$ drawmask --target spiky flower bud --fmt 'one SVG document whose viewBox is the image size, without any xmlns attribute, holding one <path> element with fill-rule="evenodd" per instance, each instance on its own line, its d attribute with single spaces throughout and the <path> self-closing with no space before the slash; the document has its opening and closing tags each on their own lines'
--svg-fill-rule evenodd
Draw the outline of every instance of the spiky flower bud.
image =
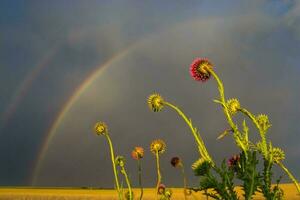
<svg viewBox="0 0 300 200">
<path fill-rule="evenodd" d="M 164 106 L 164 101 L 163 99 L 159 94 L 155 93 L 151 95 L 148 98 L 147 102 L 150 109 L 155 112 L 158 112 L 162 110 Z"/>
<path fill-rule="evenodd" d="M 211 168 L 211 164 L 206 160 L 203 158 L 201 158 L 199 159 L 192 164 L 192 168 L 194 172 L 195 176 L 202 176 L 206 174 L 206 172 L 207 174 L 210 168 Z"/>
<path fill-rule="evenodd" d="M 132 158 L 136 160 L 138 160 L 142 158 L 143 158 L 144 154 L 144 149 L 141 147 L 135 147 L 133 151 L 131 153 Z"/>
<path fill-rule="evenodd" d="M 173 157 L 170 162 L 172 166 L 176 168 L 180 166 L 182 163 L 180 158 L 178 157 Z"/>
<path fill-rule="evenodd" d="M 234 98 L 233 99 L 229 99 L 226 104 L 227 107 L 230 113 L 231 114 L 233 115 L 237 113 L 237 112 L 240 108 L 240 104 L 238 100 Z"/>
<path fill-rule="evenodd" d="M 167 189 L 165 192 L 165 194 L 164 194 L 167 199 L 170 199 L 173 193 L 171 189 Z"/>
<path fill-rule="evenodd" d="M 279 163 L 281 161 L 285 159 L 285 154 L 283 150 L 279 148 L 272 148 L 272 153 L 271 151 L 273 159 L 273 160 L 275 163 Z"/>
<path fill-rule="evenodd" d="M 94 127 L 94 131 L 95 131 L 97 135 L 106 135 L 108 134 L 108 130 L 107 125 L 103 122 L 97 122 Z"/>
<path fill-rule="evenodd" d="M 125 165 L 125 158 L 122 156 L 117 156 L 115 159 L 116 165 L 121 166 L 119 167 L 124 167 Z"/>
<path fill-rule="evenodd" d="M 165 193 L 166 186 L 164 184 L 160 183 L 157 190 L 157 193 L 161 195 Z"/>
<path fill-rule="evenodd" d="M 265 131 L 267 131 L 269 127 L 270 129 L 271 125 L 269 121 L 268 116 L 264 114 L 261 114 L 256 117 L 257 122 L 262 130 Z"/>
<path fill-rule="evenodd" d="M 166 145 L 164 141 L 160 139 L 159 139 L 152 141 L 152 142 L 150 146 L 150 151 L 154 154 L 156 154 L 157 151 L 159 154 L 165 153 L 164 152 L 166 149 Z"/>
</svg>

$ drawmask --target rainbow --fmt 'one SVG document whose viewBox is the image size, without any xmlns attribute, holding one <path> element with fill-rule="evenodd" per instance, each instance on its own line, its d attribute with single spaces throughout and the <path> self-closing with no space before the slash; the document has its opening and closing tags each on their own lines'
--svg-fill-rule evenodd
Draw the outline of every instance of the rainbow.
<svg viewBox="0 0 300 200">
<path fill-rule="evenodd" d="M 149 41 L 151 41 L 155 38 L 156 34 L 151 33 L 130 45 L 120 52 L 116 54 L 104 63 L 96 67 L 94 71 L 92 71 L 82 83 L 77 87 L 58 113 L 52 125 L 49 130 L 46 134 L 44 142 L 42 144 L 33 168 L 31 175 L 31 185 L 34 186 L 36 185 L 44 159 L 52 140 L 55 135 L 57 129 L 63 121 L 66 115 L 70 109 L 74 104 L 80 97 L 84 92 L 103 72 L 107 68 L 112 65 L 116 62 L 121 60 L 134 50 L 141 46 Z M 192 23 L 196 20 L 189 20 L 176 25 L 175 24 L 175 28 L 180 26 L 186 23 Z M 162 33 L 166 32 L 170 29 L 164 29 L 159 31 Z"/>
<path fill-rule="evenodd" d="M 7 107 L 5 111 L 3 113 L 0 118 L 1 124 L 1 128 L 5 127 L 6 123 L 9 121 L 16 111 L 19 105 L 22 101 L 26 95 L 32 84 L 36 78 L 41 72 L 42 70 L 48 66 L 48 64 L 56 54 L 59 48 L 59 44 L 55 44 L 50 50 L 48 50 L 41 60 L 37 63 L 31 72 L 25 77 L 16 91 L 13 95 L 12 99 L 10 103 Z"/>
<path fill-rule="evenodd" d="M 126 56 L 133 50 L 141 44 L 141 43 L 146 40 L 141 40 L 130 45 L 122 51 L 117 54 L 116 54 L 104 63 L 96 67 L 79 86 L 75 89 L 73 93 L 68 99 L 55 119 L 54 122 L 47 133 L 44 141 L 41 146 L 41 150 L 40 150 L 36 160 L 36 164 L 34 166 L 31 177 L 31 185 L 36 185 L 38 177 L 39 174 L 42 166 L 43 160 L 45 156 L 53 138 L 55 135 L 57 129 L 62 122 L 68 112 L 73 105 L 79 98 L 86 89 L 101 75 L 104 70 L 116 62 L 120 60 Z"/>
</svg>

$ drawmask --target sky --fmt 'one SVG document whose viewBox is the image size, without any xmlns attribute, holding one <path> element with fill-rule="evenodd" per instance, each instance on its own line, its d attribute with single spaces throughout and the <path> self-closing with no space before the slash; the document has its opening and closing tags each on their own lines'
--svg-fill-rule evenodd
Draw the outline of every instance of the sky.
<svg viewBox="0 0 300 200">
<path fill-rule="evenodd" d="M 239 98 L 241 104 L 256 114 L 263 113 L 268 114 L 272 126 L 267 136 L 275 146 L 282 148 L 286 153 L 285 164 L 300 181 L 300 149 L 298 144 L 300 131 L 299 123 L 300 113 L 300 77 L 300 2 L 296 0 L 232 0 L 212 1 L 208 0 L 176 1 L 79 1 L 55 0 L 51 1 L 25 0 L 2 0 L 0 4 L 0 186 L 69 187 L 91 187 L 112 188 L 114 183 L 108 144 L 104 137 L 96 136 L 92 128 L 97 121 L 103 121 L 107 123 L 116 154 L 126 157 L 126 167 L 134 186 L 137 186 L 137 164 L 130 156 L 131 150 L 137 145 L 145 148 L 145 156 L 142 161 L 144 186 L 153 187 L 156 181 L 155 158 L 149 150 L 150 143 L 155 139 L 163 139 L 167 145 L 167 150 L 161 157 L 161 166 L 163 181 L 166 185 L 181 187 L 182 183 L 180 172 L 170 166 L 170 160 L 174 155 L 182 158 L 191 185 L 197 185 L 198 179 L 194 177 L 190 166 L 198 157 L 196 146 L 188 127 L 174 111 L 167 108 L 156 114 L 149 110 L 146 101 L 149 95 L 156 92 L 168 101 L 180 107 L 193 121 L 194 125 L 198 128 L 213 159 L 220 163 L 223 159 L 239 152 L 230 136 L 220 140 L 215 139 L 228 126 L 220 107 L 211 101 L 219 96 L 215 80 L 204 83 L 195 82 L 189 75 L 189 65 L 196 57 L 207 57 L 214 64 L 214 68 L 224 82 L 226 98 Z M 276 176 L 283 176 L 283 182 L 289 182 L 286 176 L 279 168 L 275 167 Z M 253 126 L 250 126 L 251 139 L 255 141 L 258 135 Z M 242 117 L 237 115 L 236 120 L 241 121 Z"/>
</svg>

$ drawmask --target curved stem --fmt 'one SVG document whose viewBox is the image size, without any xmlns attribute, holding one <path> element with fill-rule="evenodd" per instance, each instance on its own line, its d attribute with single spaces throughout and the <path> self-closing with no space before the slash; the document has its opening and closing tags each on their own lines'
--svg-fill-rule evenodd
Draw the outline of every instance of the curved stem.
<svg viewBox="0 0 300 200">
<path fill-rule="evenodd" d="M 234 132 L 237 132 L 238 130 L 238 129 L 234 122 L 233 121 L 229 111 L 226 105 L 226 103 L 224 91 L 224 87 L 222 82 L 218 76 L 213 70 L 209 69 L 207 69 L 213 76 L 216 79 L 218 86 L 220 97 L 220 99 L 222 103 L 225 115 L 229 124 Z"/>
<path fill-rule="evenodd" d="M 244 108 L 243 108 L 239 110 L 241 111 L 241 112 L 250 118 L 255 125 L 259 132 L 261 139 L 263 147 L 263 156 L 267 159 L 269 159 L 268 152 L 268 148 L 266 139 L 265 135 L 265 131 L 262 130 L 257 121 L 254 115 L 246 109 Z"/>
<path fill-rule="evenodd" d="M 141 173 L 141 163 L 140 159 L 136 160 L 138 161 L 138 177 L 140 189 L 141 189 L 140 200 L 142 200 L 143 194 L 142 180 Z"/>
<path fill-rule="evenodd" d="M 214 163 L 209 154 L 205 146 L 202 138 L 198 132 L 197 134 L 197 131 L 193 126 L 191 122 L 179 108 L 168 102 L 164 102 L 165 104 L 166 105 L 174 109 L 184 120 L 187 124 L 191 130 L 194 137 L 197 143 L 199 150 L 201 156 L 203 157 L 213 165 L 214 165 Z"/>
<path fill-rule="evenodd" d="M 241 140 L 241 135 L 235 123 L 234 123 L 230 113 L 226 105 L 226 103 L 224 91 L 224 87 L 222 82 L 218 76 L 212 69 L 208 68 L 207 69 L 212 76 L 216 79 L 218 86 L 218 88 L 220 96 L 220 100 L 223 107 L 223 110 L 229 124 L 232 129 L 234 134 L 234 138 L 237 144 L 245 153 L 245 154 L 247 158 L 247 150 L 245 146 Z"/>
<path fill-rule="evenodd" d="M 115 182 L 119 198 L 120 199 L 122 199 L 122 196 L 120 192 L 119 182 L 117 172 L 115 163 L 115 159 L 113 147 L 112 142 L 108 134 L 106 134 L 106 137 L 108 141 L 110 149 L 111 157 L 113 168 L 114 175 L 115 179 Z"/>
<path fill-rule="evenodd" d="M 300 194 L 300 187 L 298 181 L 296 179 L 289 171 L 283 164 L 284 163 L 278 162 L 277 164 L 286 172 L 289 177 L 294 183 L 294 184 L 296 187 L 299 194 Z"/>
<path fill-rule="evenodd" d="M 133 200 L 133 196 L 131 195 L 133 195 L 130 182 L 124 166 L 122 167 L 121 168 L 121 172 L 124 174 L 127 186 L 128 186 L 129 194 L 129 200 Z"/>
<path fill-rule="evenodd" d="M 161 176 L 160 169 L 159 158 L 159 154 L 157 150 L 155 155 L 156 157 L 157 174 L 157 181 L 156 188 L 157 200 L 158 200 L 158 189 L 159 185 L 161 182 Z"/>
<path fill-rule="evenodd" d="M 185 173 L 184 167 L 182 163 L 180 166 L 183 178 L 184 193 L 184 196 L 185 200 L 187 200 L 187 179 Z"/>
</svg>

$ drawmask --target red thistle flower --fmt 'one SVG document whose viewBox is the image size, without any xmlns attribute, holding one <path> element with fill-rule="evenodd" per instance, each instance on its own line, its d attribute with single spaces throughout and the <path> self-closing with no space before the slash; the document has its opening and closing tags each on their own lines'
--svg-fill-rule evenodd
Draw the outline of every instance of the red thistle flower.
<svg viewBox="0 0 300 200">
<path fill-rule="evenodd" d="M 131 153 L 132 158 L 136 160 L 138 160 L 142 158 L 143 158 L 144 154 L 144 149 L 141 147 L 135 147 L 133 151 Z"/>
<path fill-rule="evenodd" d="M 190 73 L 191 75 L 195 80 L 204 82 L 209 79 L 211 75 L 209 71 L 206 69 L 212 69 L 212 65 L 209 61 L 208 59 L 204 58 L 196 58 L 192 63 L 190 66 Z"/>
<path fill-rule="evenodd" d="M 178 157 L 173 157 L 170 162 L 173 167 L 179 167 L 181 163 L 181 159 Z"/>
<path fill-rule="evenodd" d="M 161 195 L 164 194 L 166 187 L 165 185 L 161 183 L 158 188 L 157 193 Z"/>
<path fill-rule="evenodd" d="M 237 167 L 238 167 L 238 163 L 240 159 L 240 156 L 239 155 L 235 155 L 231 157 L 228 161 L 228 166 L 236 171 Z"/>
</svg>

